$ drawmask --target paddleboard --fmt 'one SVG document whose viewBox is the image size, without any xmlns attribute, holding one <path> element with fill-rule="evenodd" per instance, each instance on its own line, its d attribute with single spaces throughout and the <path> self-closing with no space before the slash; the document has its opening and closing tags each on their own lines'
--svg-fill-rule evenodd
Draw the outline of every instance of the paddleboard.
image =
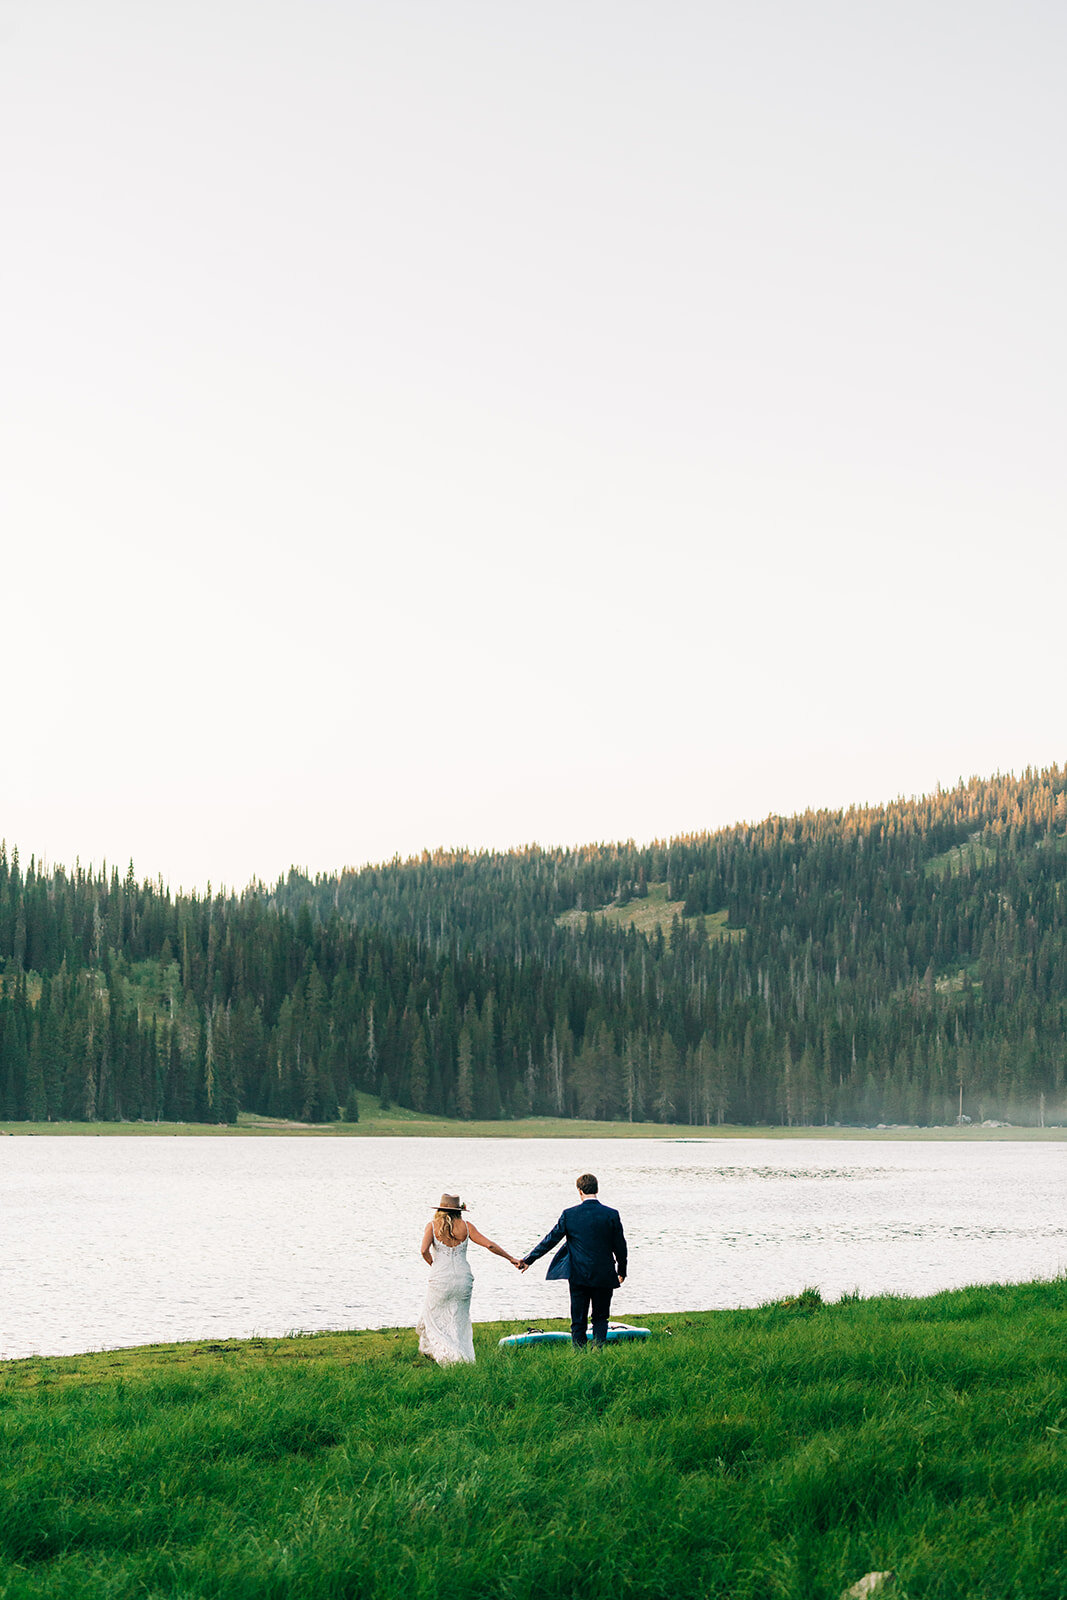
<svg viewBox="0 0 1067 1600">
<path fill-rule="evenodd" d="M 497 1343 L 502 1347 L 514 1347 L 546 1343 L 571 1343 L 571 1336 L 569 1332 L 544 1331 L 532 1328 L 523 1333 L 503 1337 Z M 650 1329 L 618 1323 L 609 1323 L 607 1336 L 608 1342 L 619 1342 L 640 1341 L 649 1337 Z"/>
</svg>

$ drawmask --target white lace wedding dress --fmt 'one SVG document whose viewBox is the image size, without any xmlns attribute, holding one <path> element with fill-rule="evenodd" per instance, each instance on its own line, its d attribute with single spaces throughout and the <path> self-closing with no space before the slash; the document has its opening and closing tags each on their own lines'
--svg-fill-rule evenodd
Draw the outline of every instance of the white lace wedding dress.
<svg viewBox="0 0 1067 1600">
<path fill-rule="evenodd" d="M 467 1259 L 468 1239 L 454 1246 L 444 1245 L 434 1237 L 430 1247 L 433 1258 L 424 1305 L 417 1323 L 417 1329 L 420 1352 L 433 1358 L 438 1364 L 473 1363 L 475 1359 L 470 1312 L 473 1275 Z"/>
</svg>

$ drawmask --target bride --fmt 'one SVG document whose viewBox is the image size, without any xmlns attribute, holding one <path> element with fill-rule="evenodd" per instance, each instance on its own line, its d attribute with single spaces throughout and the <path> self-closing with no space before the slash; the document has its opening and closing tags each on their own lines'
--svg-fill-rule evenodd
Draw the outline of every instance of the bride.
<svg viewBox="0 0 1067 1600">
<path fill-rule="evenodd" d="M 441 1366 L 474 1361 L 470 1306 L 473 1278 L 467 1258 L 468 1239 L 519 1267 L 519 1261 L 486 1237 L 461 1214 L 467 1209 L 457 1195 L 442 1194 L 439 1205 L 424 1232 L 420 1253 L 431 1269 L 424 1306 L 417 1325 L 420 1352 L 431 1357 Z"/>
</svg>

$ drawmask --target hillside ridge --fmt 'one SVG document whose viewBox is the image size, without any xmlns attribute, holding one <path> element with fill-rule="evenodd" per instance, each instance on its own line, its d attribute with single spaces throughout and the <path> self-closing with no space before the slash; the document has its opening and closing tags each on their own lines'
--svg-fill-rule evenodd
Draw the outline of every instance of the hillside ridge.
<svg viewBox="0 0 1067 1600">
<path fill-rule="evenodd" d="M 17 852 L 0 848 L 0 1120 L 119 1117 L 233 1122 L 239 1110 L 320 1124 L 370 1092 L 383 1104 L 462 1119 L 549 1116 L 697 1124 L 948 1123 L 959 1115 L 1032 1124 L 1067 1120 L 1067 773 L 1059 767 L 971 781 L 917 799 L 833 812 L 813 811 L 661 842 L 513 852 L 443 852 L 313 879 L 293 870 L 271 889 L 258 884 L 238 895 L 177 895 L 132 873 L 21 869 Z"/>
</svg>

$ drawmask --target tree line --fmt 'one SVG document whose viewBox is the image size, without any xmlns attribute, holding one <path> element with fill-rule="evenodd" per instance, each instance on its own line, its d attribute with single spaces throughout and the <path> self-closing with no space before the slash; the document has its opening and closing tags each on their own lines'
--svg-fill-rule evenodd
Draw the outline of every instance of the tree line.
<svg viewBox="0 0 1067 1600">
<path fill-rule="evenodd" d="M 111 1118 L 233 1121 L 240 1109 L 319 1123 L 355 1107 L 355 1089 L 417 1110 L 469 1118 L 543 1114 L 691 1123 L 944 1122 L 964 1113 L 1023 1121 L 1064 1117 L 1067 1070 L 1067 774 L 1057 768 L 980 780 L 888 806 L 808 813 L 642 846 L 627 843 L 562 850 L 436 854 L 313 879 L 293 870 L 279 884 L 227 895 L 181 895 L 115 870 L 47 869 L 0 849 L 0 1118 Z M 677 909 L 670 923 L 642 933 L 626 924 L 626 908 L 640 908 L 653 889 Z"/>
</svg>

